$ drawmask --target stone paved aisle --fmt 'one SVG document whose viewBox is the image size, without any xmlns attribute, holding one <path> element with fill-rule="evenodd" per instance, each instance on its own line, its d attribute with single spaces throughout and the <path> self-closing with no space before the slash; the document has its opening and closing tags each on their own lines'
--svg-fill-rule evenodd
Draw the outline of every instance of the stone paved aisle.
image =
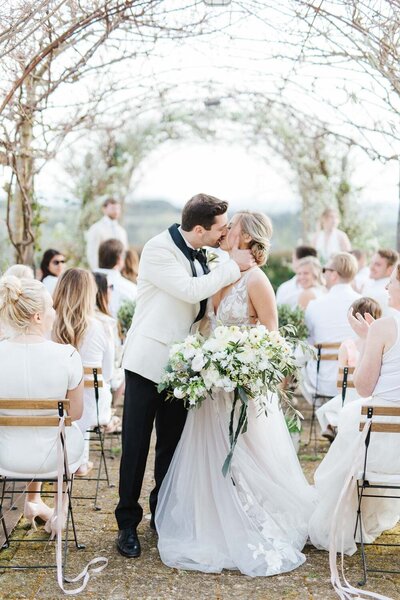
<svg viewBox="0 0 400 600">
<path fill-rule="evenodd" d="M 143 520 L 139 530 L 142 543 L 142 556 L 135 560 L 126 560 L 115 551 L 116 525 L 113 513 L 117 498 L 117 488 L 107 489 L 103 487 L 101 491 L 101 512 L 95 512 L 88 501 L 76 501 L 75 508 L 80 541 L 86 543 L 86 549 L 82 551 L 71 550 L 69 554 L 69 575 L 76 575 L 88 560 L 96 556 L 106 556 L 110 562 L 105 571 L 92 577 L 85 591 L 78 597 L 82 599 L 117 600 L 287 600 L 333 600 L 338 597 L 331 591 L 327 554 L 306 546 L 307 563 L 292 573 L 268 578 L 252 578 L 228 571 L 218 575 L 212 575 L 169 569 L 162 564 L 158 556 L 156 535 L 149 529 L 149 520 Z M 0 573 L 0 599 L 53 599 L 65 597 L 57 585 L 55 571 L 9 571 Z M 37 561 L 41 558 L 52 562 L 54 558 L 54 545 L 30 542 L 0 553 L 0 559 L 4 560 L 15 554 L 15 558 L 22 562 L 34 554 Z M 380 592 L 396 600 L 400 600 L 400 576 L 388 575 L 369 578 L 368 589 Z M 300 456 L 307 477 L 311 478 L 318 463 L 310 449 L 302 445 Z M 356 556 L 345 560 L 346 575 L 351 583 L 356 584 L 360 575 L 360 559 Z M 153 454 L 149 458 L 143 496 L 143 505 L 147 508 L 147 496 L 152 486 L 151 466 L 153 458 Z M 31 539 L 43 534 L 43 528 L 39 527 L 36 535 L 27 531 L 25 521 L 22 517 L 16 533 L 26 535 Z M 119 458 L 110 461 L 113 482 L 117 483 Z M 75 490 L 88 491 L 90 483 L 80 482 L 75 485 Z M 321 457 L 327 447 L 324 442 L 320 442 L 318 448 Z M 399 551 L 396 564 L 400 564 Z M 306 440 L 306 431 L 303 436 Z"/>
</svg>

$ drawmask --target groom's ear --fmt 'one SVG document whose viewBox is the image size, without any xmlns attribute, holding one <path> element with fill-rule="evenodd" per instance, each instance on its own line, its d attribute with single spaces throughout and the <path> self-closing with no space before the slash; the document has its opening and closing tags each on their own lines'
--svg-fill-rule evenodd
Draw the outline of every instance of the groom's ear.
<svg viewBox="0 0 400 600">
<path fill-rule="evenodd" d="M 195 233 L 197 235 L 202 235 L 204 232 L 205 231 L 203 226 L 199 225 L 195 225 L 193 229 L 192 228 L 192 233 Z"/>
</svg>

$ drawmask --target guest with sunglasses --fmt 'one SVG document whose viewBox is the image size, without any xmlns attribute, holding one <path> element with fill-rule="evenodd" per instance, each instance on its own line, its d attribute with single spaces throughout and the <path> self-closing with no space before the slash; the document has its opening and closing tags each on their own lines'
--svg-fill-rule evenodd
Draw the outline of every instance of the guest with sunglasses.
<svg viewBox="0 0 400 600">
<path fill-rule="evenodd" d="M 53 295 L 59 278 L 62 274 L 65 268 L 66 259 L 62 253 L 54 249 L 49 249 L 44 252 L 40 266 L 41 272 L 42 273 L 41 280 L 51 295 Z"/>
</svg>

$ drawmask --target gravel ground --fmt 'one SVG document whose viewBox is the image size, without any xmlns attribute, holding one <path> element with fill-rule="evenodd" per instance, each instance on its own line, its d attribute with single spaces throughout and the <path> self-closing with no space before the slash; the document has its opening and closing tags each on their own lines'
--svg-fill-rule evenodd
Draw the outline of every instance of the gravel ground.
<svg viewBox="0 0 400 600">
<path fill-rule="evenodd" d="M 108 488 L 103 485 L 100 496 L 101 512 L 94 511 L 89 501 L 80 500 L 75 502 L 75 512 L 80 541 L 86 544 L 86 549 L 78 551 L 71 547 L 68 562 L 68 573 L 75 576 L 90 559 L 96 556 L 106 556 L 109 560 L 109 565 L 102 573 L 94 574 L 85 590 L 79 597 L 83 599 L 144 600 L 256 600 L 328 600 L 338 598 L 331 588 L 327 553 L 315 550 L 307 545 L 304 551 L 308 561 L 292 573 L 266 578 L 250 578 L 229 570 L 217 575 L 183 571 L 167 568 L 160 561 L 157 550 L 157 538 L 150 528 L 148 518 L 142 521 L 139 532 L 142 543 L 142 554 L 139 559 L 129 560 L 119 555 L 115 549 L 115 541 L 117 530 L 113 512 L 117 501 L 117 488 Z M 0 575 L 0 599 L 54 599 L 64 597 L 57 584 L 55 570 L 2 571 Z M 54 544 L 34 542 L 39 537 L 46 537 L 41 526 L 37 532 L 31 532 L 22 517 L 13 537 L 23 537 L 31 541 L 26 544 L 13 544 L 10 549 L 1 552 L 0 557 L 3 565 L 12 559 L 27 563 L 33 558 L 38 561 L 54 562 Z M 368 579 L 368 589 L 376 591 L 395 600 L 400 600 L 400 577 L 396 575 L 378 575 Z M 318 441 L 316 456 L 311 448 L 302 444 L 299 457 L 309 481 L 328 446 L 325 442 Z M 349 581 L 356 586 L 361 574 L 360 559 L 358 555 L 345 559 L 345 572 Z M 399 555 L 391 560 L 392 550 L 374 548 L 371 553 L 375 560 L 381 560 L 383 565 L 394 564 L 400 567 Z M 149 458 L 143 490 L 143 504 L 146 512 L 148 504 L 147 499 L 152 485 L 153 446 Z M 90 494 L 93 483 L 80 481 L 73 485 L 76 493 Z M 117 483 L 119 462 L 117 454 L 115 459 L 109 461 L 112 481 Z M 303 433 L 303 439 L 307 440 L 307 429 Z"/>
</svg>

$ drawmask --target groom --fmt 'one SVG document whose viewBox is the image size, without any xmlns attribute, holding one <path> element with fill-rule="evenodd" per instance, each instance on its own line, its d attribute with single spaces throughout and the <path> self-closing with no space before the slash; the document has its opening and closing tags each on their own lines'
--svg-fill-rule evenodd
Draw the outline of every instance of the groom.
<svg viewBox="0 0 400 600">
<path fill-rule="evenodd" d="M 183 429 L 187 413 L 182 401 L 166 402 L 165 393 L 157 393 L 157 385 L 168 360 L 169 344 L 183 340 L 189 333 L 192 324 L 200 320 L 205 314 L 207 299 L 221 289 L 239 279 L 241 270 L 246 270 L 255 264 L 250 251 L 233 248 L 230 252 L 230 260 L 210 271 L 202 246 L 218 247 L 227 232 L 227 203 L 207 194 L 198 194 L 187 202 L 183 209 L 181 226 L 175 225 L 153 238 L 144 246 L 139 268 L 136 310 L 127 338 L 123 359 L 126 381 L 122 434 L 122 453 L 120 469 L 119 502 L 115 512 L 119 530 L 117 548 L 122 555 L 129 558 L 139 557 L 141 550 L 136 530 L 143 516 L 143 510 L 139 502 L 154 420 L 157 435 L 154 472 L 155 486 L 150 495 L 151 527 L 155 529 L 154 519 L 158 493 L 163 479 L 166 474 Z"/>
</svg>

